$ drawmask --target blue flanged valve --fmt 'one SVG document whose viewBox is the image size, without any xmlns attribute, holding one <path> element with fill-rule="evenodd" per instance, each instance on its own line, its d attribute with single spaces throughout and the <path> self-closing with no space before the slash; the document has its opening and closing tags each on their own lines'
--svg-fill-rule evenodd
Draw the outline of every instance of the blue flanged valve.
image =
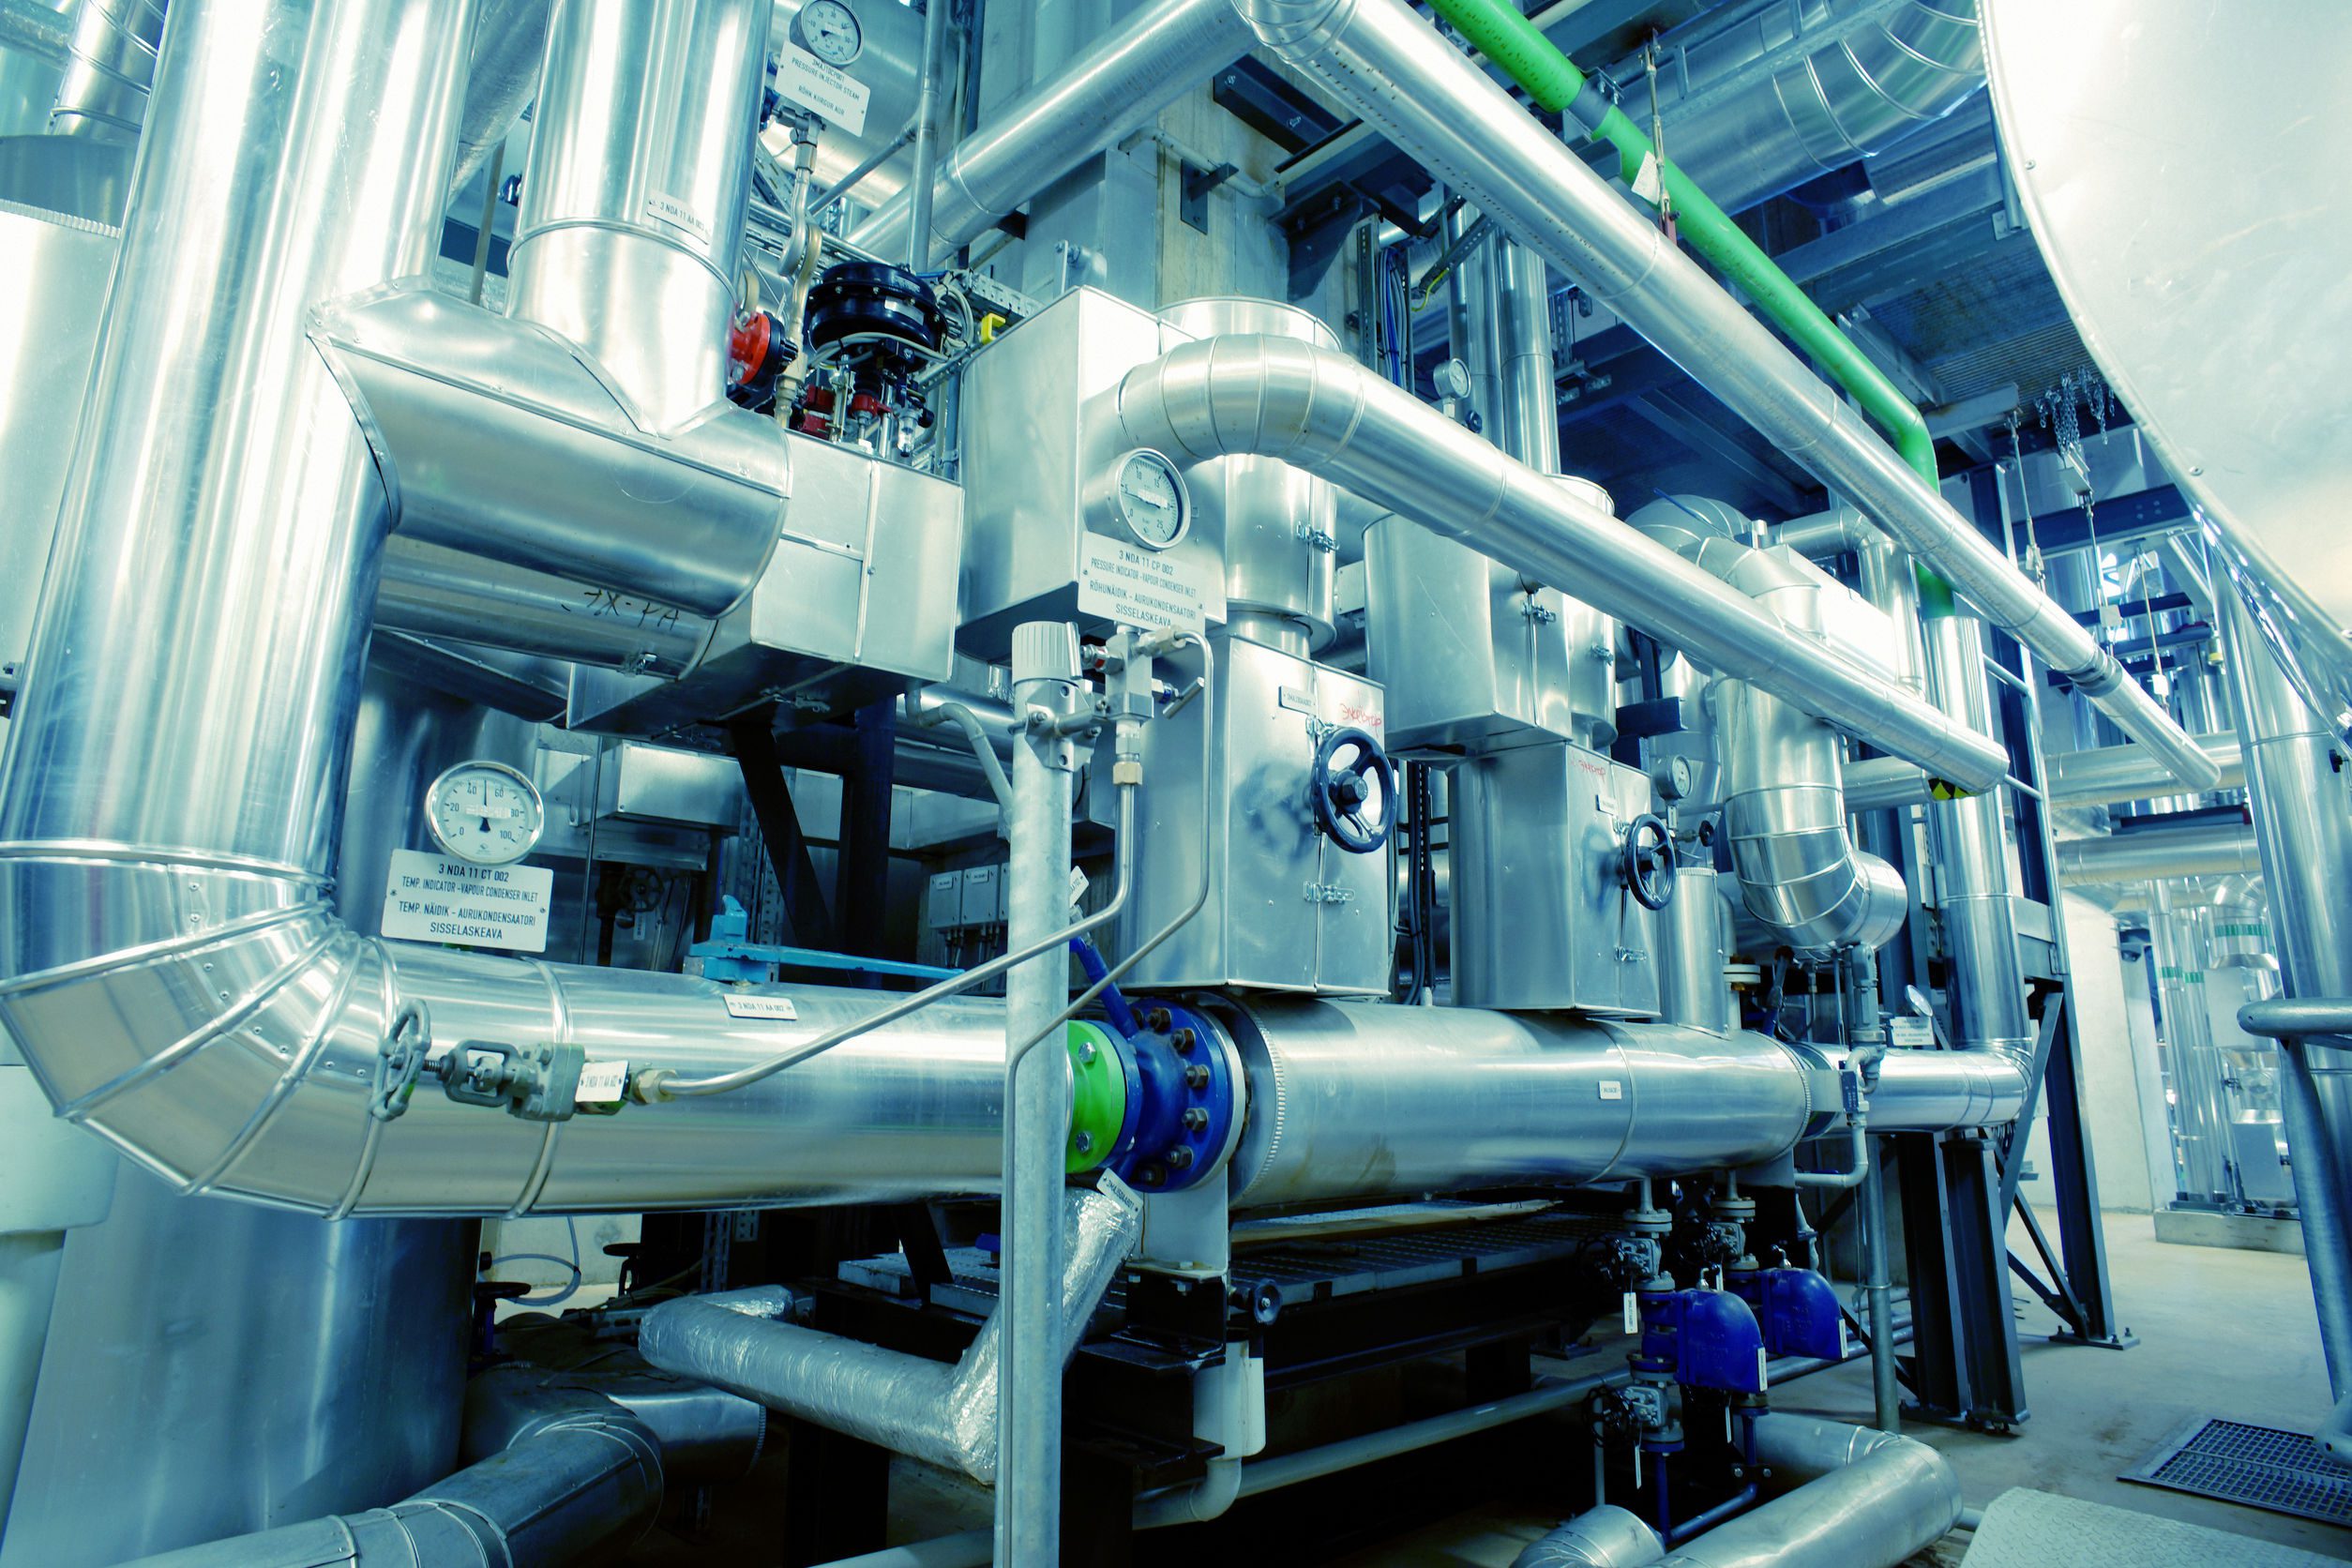
<svg viewBox="0 0 2352 1568">
<path fill-rule="evenodd" d="M 1746 1302 L 1729 1291 L 1698 1288 L 1643 1294 L 1640 1305 L 1643 1330 L 1639 1348 L 1632 1359 L 1636 1372 L 1668 1375 L 1684 1388 L 1704 1388 L 1730 1394 L 1763 1395 L 1767 1387 L 1766 1352 L 1761 1328 Z"/>
<path fill-rule="evenodd" d="M 1731 1291 L 1747 1303 L 1759 1321 L 1764 1348 L 1770 1356 L 1800 1356 L 1828 1360 L 1843 1360 L 1849 1350 L 1841 1305 L 1830 1282 L 1816 1271 L 1793 1267 L 1776 1267 L 1754 1270 L 1733 1270 L 1726 1277 Z"/>
<path fill-rule="evenodd" d="M 1185 1190 L 1220 1172 L 1239 1132 L 1242 1090 L 1239 1060 L 1224 1032 L 1198 1012 L 1178 1004 L 1146 999 L 1135 1004 L 1140 1029 L 1123 1042 L 1130 1072 L 1129 1116 L 1108 1168 L 1145 1195 Z"/>
</svg>

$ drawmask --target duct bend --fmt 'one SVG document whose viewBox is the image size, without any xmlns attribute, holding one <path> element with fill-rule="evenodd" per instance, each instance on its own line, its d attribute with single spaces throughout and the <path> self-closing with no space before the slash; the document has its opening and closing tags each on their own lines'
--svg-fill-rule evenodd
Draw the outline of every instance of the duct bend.
<svg viewBox="0 0 2352 1568">
<path fill-rule="evenodd" d="M 1892 937 L 1908 915 L 1908 896 L 1901 876 L 1886 861 L 1859 850 L 1850 835 L 1842 784 L 1841 739 L 1830 726 L 1746 681 L 1718 681 L 1711 690 L 1724 775 L 1723 827 L 1746 911 L 1799 950 L 1875 949 Z M 1694 498 L 1654 502 L 1629 520 L 1634 526 L 1749 596 L 1795 633 L 1813 639 L 1821 636 L 1820 573 L 1793 553 L 1756 550 L 1726 532 L 1727 509 Z"/>
<path fill-rule="evenodd" d="M 601 1564 L 620 1560 L 656 1520 L 664 1494 L 663 1443 L 646 1425 L 619 1405 L 591 1391 L 549 1389 L 529 1375 L 500 1368 L 479 1377 L 468 1391 L 468 1448 L 493 1435 L 501 1440 L 487 1457 L 389 1507 L 324 1517 L 145 1558 L 126 1568 L 479 1568 L 485 1564 Z"/>
<path fill-rule="evenodd" d="M 1988 789 L 2007 774 L 2002 748 L 1819 641 L 1794 632 L 1751 598 L 1633 530 L 1573 488 L 1516 461 L 1341 353 L 1286 339 L 1229 334 L 1186 343 L 1129 373 L 1088 411 L 1108 436 L 1171 454 L 1187 466 L 1239 453 L 1274 457 L 1453 538 L 1538 582 L 1558 586 L 1606 614 L 1638 626 L 1711 664 L 1968 789 Z"/>
<path fill-rule="evenodd" d="M 950 1364 L 800 1326 L 789 1320 L 797 1300 L 780 1286 L 665 1302 L 645 1317 L 640 1351 L 657 1367 L 724 1388 L 787 1413 L 993 1485 L 997 1475 L 1002 1311 L 991 1314 L 958 1362 Z M 1105 1173 L 1099 1190 L 1071 1189 L 1063 1219 L 1067 1268 L 1061 1296 L 1061 1362 L 1074 1354 L 1105 1291 L 1141 1232 L 1141 1202 L 1114 1176 Z"/>
</svg>

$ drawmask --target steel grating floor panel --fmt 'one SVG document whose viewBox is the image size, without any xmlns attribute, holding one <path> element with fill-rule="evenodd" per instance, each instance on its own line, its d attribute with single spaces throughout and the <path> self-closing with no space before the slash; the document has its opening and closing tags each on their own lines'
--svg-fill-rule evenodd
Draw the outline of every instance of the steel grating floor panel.
<svg viewBox="0 0 2352 1568">
<path fill-rule="evenodd" d="M 2200 1416 L 2183 1425 L 2121 1479 L 2339 1525 L 2352 1525 L 2352 1469 L 2324 1455 L 2306 1434 Z"/>
</svg>

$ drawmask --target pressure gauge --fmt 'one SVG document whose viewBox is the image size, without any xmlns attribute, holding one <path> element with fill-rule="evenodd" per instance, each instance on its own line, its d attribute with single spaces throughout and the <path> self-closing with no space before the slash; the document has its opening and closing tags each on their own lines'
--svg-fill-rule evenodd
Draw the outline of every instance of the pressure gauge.
<svg viewBox="0 0 2352 1568">
<path fill-rule="evenodd" d="M 1112 501 L 1114 514 L 1137 541 L 1156 551 L 1170 549 L 1185 535 L 1190 520 L 1190 499 L 1183 475 L 1167 457 L 1153 450 L 1138 448 L 1121 460 L 1117 468 Z"/>
<path fill-rule="evenodd" d="M 830 66 L 845 68 L 862 53 L 863 31 L 857 17 L 842 0 L 807 0 L 792 20 L 791 35 L 794 41 Z"/>
<path fill-rule="evenodd" d="M 501 762 L 480 760 L 460 763 L 441 775 L 429 789 L 425 807 L 431 837 L 450 855 L 478 866 L 503 866 L 521 859 L 537 844 L 545 826 L 544 800 L 528 776 Z"/>
</svg>

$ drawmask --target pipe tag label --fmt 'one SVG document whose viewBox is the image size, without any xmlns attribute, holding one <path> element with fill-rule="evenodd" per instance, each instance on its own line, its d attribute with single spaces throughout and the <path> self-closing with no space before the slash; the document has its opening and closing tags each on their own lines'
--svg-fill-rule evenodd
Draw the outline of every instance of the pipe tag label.
<svg viewBox="0 0 2352 1568">
<path fill-rule="evenodd" d="M 1934 1043 L 1932 1023 L 1928 1019 L 1910 1015 L 1896 1015 L 1887 1018 L 1890 1045 L 1899 1048 L 1931 1048 Z"/>
<path fill-rule="evenodd" d="M 628 1066 L 626 1060 L 589 1061 L 583 1066 L 574 1092 L 574 1104 L 615 1104 L 625 1097 Z"/>
<path fill-rule="evenodd" d="M 798 1016 L 792 998 L 781 995 L 730 991 L 723 996 L 723 1003 L 728 1013 L 735 1018 L 794 1021 Z"/>
<path fill-rule="evenodd" d="M 780 97 L 822 117 L 830 125 L 855 138 L 864 132 L 871 92 L 867 85 L 798 46 L 788 43 L 780 50 L 775 84 Z"/>
<path fill-rule="evenodd" d="M 1172 552 L 1161 552 L 1132 547 L 1090 532 L 1081 538 L 1077 608 L 1081 615 L 1107 619 L 1118 625 L 1150 630 L 1171 629 L 1202 633 L 1205 629 L 1205 584 L 1199 564 Z"/>
<path fill-rule="evenodd" d="M 1604 1101 L 1617 1101 L 1622 1098 L 1622 1080 L 1602 1080 L 1598 1086 L 1598 1097 Z"/>
<path fill-rule="evenodd" d="M 546 949 L 552 891 L 552 869 L 524 865 L 487 867 L 417 851 L 393 851 L 380 928 L 384 937 L 537 954 Z"/>
</svg>

